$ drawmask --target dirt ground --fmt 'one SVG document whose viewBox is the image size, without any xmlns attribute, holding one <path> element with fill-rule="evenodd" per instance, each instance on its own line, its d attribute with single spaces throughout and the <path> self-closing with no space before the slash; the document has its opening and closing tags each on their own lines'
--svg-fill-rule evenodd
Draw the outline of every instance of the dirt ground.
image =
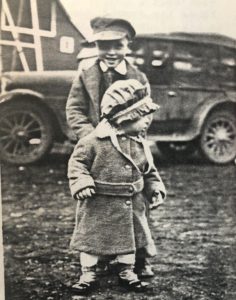
<svg viewBox="0 0 236 300">
<path fill-rule="evenodd" d="M 107 299 L 125 299 L 196 300 L 236 300 L 236 170 L 235 165 L 221 167 L 213 166 L 196 158 L 190 161 L 179 163 L 170 163 L 162 160 L 158 162 L 160 172 L 167 187 L 168 195 L 165 205 L 159 209 L 152 212 L 151 217 L 153 232 L 159 254 L 152 261 L 156 276 L 151 281 L 153 289 L 145 294 L 126 293 L 122 288 L 117 286 L 117 279 L 114 274 L 101 279 L 101 289 L 88 298 L 100 300 Z M 13 300 L 44 299 L 48 300 L 59 299 L 87 299 L 86 297 L 76 296 L 71 293 L 70 287 L 79 277 L 79 264 L 76 256 L 67 250 L 74 224 L 74 211 L 75 203 L 70 196 L 66 175 L 66 171 L 68 155 L 58 153 L 54 153 L 41 163 L 33 166 L 21 167 L 2 165 L 3 226 L 5 270 L 6 300 Z"/>
</svg>

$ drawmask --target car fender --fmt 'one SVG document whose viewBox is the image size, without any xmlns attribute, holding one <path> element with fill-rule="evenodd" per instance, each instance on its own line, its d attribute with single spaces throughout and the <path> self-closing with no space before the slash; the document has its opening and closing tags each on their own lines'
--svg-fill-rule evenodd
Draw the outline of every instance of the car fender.
<svg viewBox="0 0 236 300">
<path fill-rule="evenodd" d="M 20 96 L 29 96 L 43 101 L 44 100 L 44 96 L 40 93 L 36 92 L 32 90 L 26 89 L 13 89 L 15 90 L 7 91 L 5 92 L 0 95 L 0 104 L 6 103 L 7 102 L 13 99 L 17 99 L 19 95 Z"/>
<path fill-rule="evenodd" d="M 236 108 L 236 99 L 233 100 L 225 95 L 220 96 L 222 97 L 214 98 L 215 99 L 211 98 L 205 100 L 196 110 L 192 118 L 190 127 L 195 137 L 199 135 L 201 132 L 202 127 L 208 115 L 215 109 L 219 106 L 225 105 L 225 106 L 234 104 Z"/>
</svg>

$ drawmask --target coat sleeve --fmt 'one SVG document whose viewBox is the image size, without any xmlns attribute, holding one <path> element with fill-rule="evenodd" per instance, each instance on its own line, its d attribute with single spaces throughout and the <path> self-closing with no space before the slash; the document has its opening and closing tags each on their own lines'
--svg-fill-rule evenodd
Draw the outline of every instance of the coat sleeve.
<svg viewBox="0 0 236 300">
<path fill-rule="evenodd" d="M 86 91 L 81 77 L 82 71 L 80 71 L 73 81 L 71 89 L 68 98 L 66 106 L 66 115 L 67 121 L 69 125 L 72 129 L 76 135 L 78 139 L 82 138 L 92 132 L 94 128 L 91 122 L 88 117 L 89 113 L 89 102 L 88 95 Z"/>
<path fill-rule="evenodd" d="M 160 192 L 162 195 L 163 199 L 165 199 L 166 195 L 166 191 L 165 186 L 159 174 L 159 173 L 154 165 L 153 164 L 149 172 L 147 172 L 149 173 L 144 175 L 144 184 L 145 188 L 144 189 L 148 199 L 148 201 L 151 201 L 153 195 L 156 193 Z"/>
<path fill-rule="evenodd" d="M 85 188 L 90 187 L 95 188 L 95 184 L 90 172 L 91 167 L 94 160 L 95 154 L 94 148 L 91 139 L 89 139 L 90 135 L 84 138 L 83 138 L 77 143 L 71 156 L 68 163 L 68 173 L 69 185 L 73 199 L 77 193 Z"/>
</svg>

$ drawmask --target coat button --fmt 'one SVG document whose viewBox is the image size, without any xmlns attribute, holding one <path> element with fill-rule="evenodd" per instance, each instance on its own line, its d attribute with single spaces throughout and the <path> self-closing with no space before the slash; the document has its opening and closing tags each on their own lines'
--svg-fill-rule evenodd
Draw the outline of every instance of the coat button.
<svg viewBox="0 0 236 300">
<path fill-rule="evenodd" d="M 127 206 L 131 205 L 131 201 L 129 200 L 128 200 L 125 202 Z"/>
<path fill-rule="evenodd" d="M 132 167 L 129 165 L 125 165 L 126 170 L 127 169 L 130 169 Z"/>
</svg>

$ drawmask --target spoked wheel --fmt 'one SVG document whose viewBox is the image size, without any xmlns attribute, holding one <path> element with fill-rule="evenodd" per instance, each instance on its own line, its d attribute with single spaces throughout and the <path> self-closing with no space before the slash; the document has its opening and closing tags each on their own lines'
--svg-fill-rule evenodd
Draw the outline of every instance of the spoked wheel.
<svg viewBox="0 0 236 300">
<path fill-rule="evenodd" d="M 12 102 L 1 107 L 0 116 L 0 155 L 2 160 L 10 163 L 19 164 L 25 164 L 32 163 L 42 158 L 46 154 L 48 153 L 51 148 L 53 141 L 53 132 L 48 114 L 37 105 L 27 102 L 24 103 Z"/>
<path fill-rule="evenodd" d="M 219 164 L 225 164 L 231 162 L 236 156 L 236 119 L 234 114 L 228 111 L 221 112 L 216 112 L 211 115 L 206 121 L 204 125 L 200 140 L 201 149 L 205 157 L 212 162 Z"/>
<path fill-rule="evenodd" d="M 157 143 L 157 145 L 162 154 L 167 158 L 174 160 L 181 160 L 185 159 L 196 151 L 196 145 L 195 141 L 192 141 L 188 142 L 161 142 Z"/>
</svg>

